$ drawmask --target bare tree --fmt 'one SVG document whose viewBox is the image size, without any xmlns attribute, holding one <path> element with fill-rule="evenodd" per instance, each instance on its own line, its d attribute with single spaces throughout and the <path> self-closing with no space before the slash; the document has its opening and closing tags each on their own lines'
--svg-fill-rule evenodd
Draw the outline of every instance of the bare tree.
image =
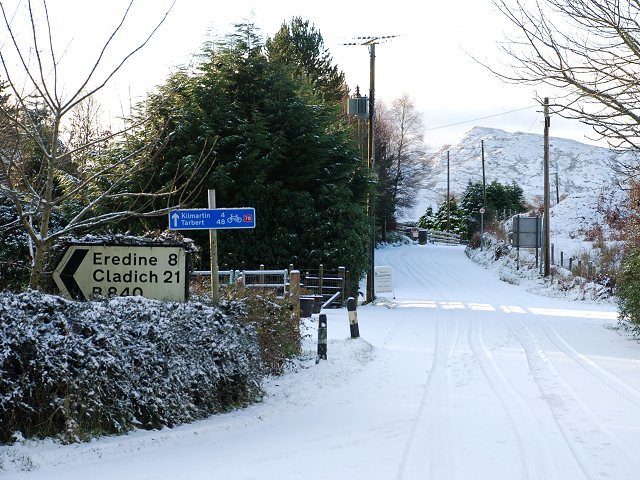
<svg viewBox="0 0 640 480">
<path fill-rule="evenodd" d="M 640 144 L 640 3 L 636 0 L 494 0 L 494 3 L 516 28 L 517 34 L 506 41 L 501 47 L 510 59 L 507 69 L 488 68 L 505 80 L 518 83 L 543 84 L 558 88 L 562 93 L 551 106 L 554 112 L 566 118 L 575 118 L 592 127 L 600 139 L 606 139 L 612 147 L 639 150 Z"/>
<path fill-rule="evenodd" d="M 392 102 L 391 107 L 386 107 L 381 101 L 377 107 L 376 162 L 379 177 L 378 208 L 378 215 L 383 222 L 390 223 L 398 214 L 415 205 L 417 191 L 421 186 L 426 172 L 425 161 L 424 126 L 421 113 L 417 111 L 415 105 L 408 95 L 405 94 Z M 383 235 L 386 229 L 383 224 Z"/>
<path fill-rule="evenodd" d="M 21 43 L 23 36 L 14 25 L 16 12 L 8 12 L 4 2 L 0 2 L 1 26 L 10 41 L 0 51 L 0 59 L 10 99 L 0 104 L 3 145 L 0 151 L 0 192 L 10 199 L 15 207 L 17 220 L 13 222 L 28 234 L 32 255 L 30 288 L 40 288 L 49 248 L 59 237 L 134 216 L 159 215 L 167 210 L 148 210 L 152 201 L 180 194 L 178 182 L 159 191 L 131 190 L 127 182 L 131 175 L 155 158 L 162 146 L 162 140 L 156 137 L 132 151 L 118 148 L 111 155 L 101 155 L 100 150 L 118 143 L 127 132 L 139 127 L 141 123 L 130 123 L 117 131 L 93 128 L 91 118 L 95 112 L 94 95 L 103 89 L 131 58 L 147 44 L 168 16 L 170 8 L 145 37 L 108 67 L 104 66 L 110 45 L 120 36 L 134 2 L 130 2 L 119 21 L 98 52 L 88 74 L 77 82 L 78 88 L 67 91 L 69 86 L 60 75 L 58 55 L 53 46 L 52 27 L 46 0 L 26 0 L 27 20 L 31 27 L 30 42 Z M 75 206 L 69 217 L 60 225 L 53 223 L 51 218 L 71 203 Z M 130 203 L 121 200 L 137 198 L 135 211 Z M 188 183 L 176 172 L 176 178 L 183 187 Z M 120 208 L 99 209 L 106 203 Z M 202 153 L 200 165 L 205 164 L 206 152 Z M 39 29 L 41 17 L 44 30 Z"/>
</svg>

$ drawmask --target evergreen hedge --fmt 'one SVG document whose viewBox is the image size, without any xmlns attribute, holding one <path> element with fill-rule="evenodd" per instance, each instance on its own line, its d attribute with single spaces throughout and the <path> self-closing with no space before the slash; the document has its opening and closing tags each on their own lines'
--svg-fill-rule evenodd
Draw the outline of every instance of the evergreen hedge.
<svg viewBox="0 0 640 480">
<path fill-rule="evenodd" d="M 623 260 L 621 268 L 616 277 L 616 292 L 618 300 L 619 310 L 619 318 L 635 325 L 637 330 L 640 326 L 640 250 L 636 249 L 630 249 L 626 254 Z"/>
<path fill-rule="evenodd" d="M 247 404 L 260 396 L 261 359 L 256 330 L 252 325 L 237 319 L 245 315 L 243 305 L 233 301 L 223 308 L 215 308 L 199 303 L 179 303 L 163 302 L 136 297 L 121 297 L 101 302 L 76 302 L 32 291 L 21 294 L 0 293 L 0 443 L 10 442 L 17 431 L 26 437 L 58 437 L 64 441 L 86 440 L 94 435 L 120 433 L 136 428 L 150 429 L 172 426 Z"/>
</svg>

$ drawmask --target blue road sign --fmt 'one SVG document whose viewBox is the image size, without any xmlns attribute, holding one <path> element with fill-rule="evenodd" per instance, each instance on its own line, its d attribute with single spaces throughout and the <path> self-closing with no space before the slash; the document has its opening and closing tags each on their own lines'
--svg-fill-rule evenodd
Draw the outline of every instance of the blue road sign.
<svg viewBox="0 0 640 480">
<path fill-rule="evenodd" d="M 202 209 L 174 210 L 169 212 L 169 229 L 174 230 L 217 229 L 240 229 L 255 228 L 255 208 L 222 208 L 220 209 Z"/>
</svg>

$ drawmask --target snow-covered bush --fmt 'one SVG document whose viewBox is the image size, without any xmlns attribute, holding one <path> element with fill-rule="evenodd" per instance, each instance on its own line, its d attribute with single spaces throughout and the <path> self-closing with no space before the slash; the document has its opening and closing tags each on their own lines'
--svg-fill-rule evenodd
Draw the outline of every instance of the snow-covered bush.
<svg viewBox="0 0 640 480">
<path fill-rule="evenodd" d="M 387 233 L 387 237 L 386 241 L 381 241 L 377 243 L 376 248 L 383 248 L 387 246 L 398 246 L 415 244 L 419 243 L 415 240 L 414 240 L 409 236 L 403 233 L 396 231 L 391 231 Z"/>
<path fill-rule="evenodd" d="M 230 302 L 241 307 L 236 309 L 237 315 L 245 322 L 255 327 L 265 375 L 279 375 L 283 373 L 287 364 L 301 353 L 302 332 L 303 327 L 299 317 L 294 312 L 293 305 L 289 297 L 279 297 L 273 289 L 264 289 L 248 288 L 238 285 L 220 285 L 220 292 L 221 303 L 226 304 Z M 210 302 L 210 286 L 203 281 L 192 281 L 191 290 L 191 299 L 199 299 L 204 303 Z M 207 277 L 206 283 L 210 282 Z"/>
<path fill-rule="evenodd" d="M 636 249 L 630 249 L 627 253 L 624 260 L 622 268 L 618 274 L 617 279 L 617 291 L 619 310 L 619 317 L 623 320 L 629 322 L 635 326 L 640 326 L 640 250 Z"/>
<path fill-rule="evenodd" d="M 10 442 L 16 431 L 27 437 L 58 436 L 67 442 L 85 439 L 96 434 L 122 433 L 135 427 L 149 429 L 175 425 L 248 403 L 260 395 L 261 363 L 255 328 L 236 318 L 239 305 L 231 301 L 225 308 L 213 308 L 200 303 L 169 303 L 135 297 L 121 297 L 102 302 L 77 302 L 31 291 L 18 295 L 0 293 L 0 442 Z"/>
<path fill-rule="evenodd" d="M 472 248 L 470 244 L 465 251 L 468 257 L 475 262 L 487 268 L 497 271 L 500 279 L 510 284 L 519 285 L 526 281 L 529 285 L 528 289 L 535 292 L 555 296 L 566 296 L 578 300 L 608 300 L 614 295 L 615 279 L 606 274 L 589 275 L 586 279 L 575 274 L 578 270 L 570 271 L 557 265 L 551 265 L 551 275 L 547 277 L 541 277 L 540 264 L 536 265 L 535 256 L 529 249 L 523 249 L 518 253 L 516 248 L 511 247 L 491 233 L 486 233 L 484 239 L 484 249 Z"/>
</svg>

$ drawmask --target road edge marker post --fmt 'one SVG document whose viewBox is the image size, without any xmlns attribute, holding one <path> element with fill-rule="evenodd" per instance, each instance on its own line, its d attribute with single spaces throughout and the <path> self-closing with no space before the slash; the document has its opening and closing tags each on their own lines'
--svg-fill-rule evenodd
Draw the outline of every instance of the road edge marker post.
<svg viewBox="0 0 640 480">
<path fill-rule="evenodd" d="M 357 314 L 357 303 L 354 297 L 349 297 L 347 300 L 347 308 L 350 327 L 351 338 L 357 338 L 360 336 L 359 332 L 359 328 Z"/>
<path fill-rule="evenodd" d="M 327 318 L 326 314 L 320 314 L 318 324 L 318 338 L 317 353 L 316 364 L 318 364 L 321 359 L 327 360 Z"/>
</svg>

